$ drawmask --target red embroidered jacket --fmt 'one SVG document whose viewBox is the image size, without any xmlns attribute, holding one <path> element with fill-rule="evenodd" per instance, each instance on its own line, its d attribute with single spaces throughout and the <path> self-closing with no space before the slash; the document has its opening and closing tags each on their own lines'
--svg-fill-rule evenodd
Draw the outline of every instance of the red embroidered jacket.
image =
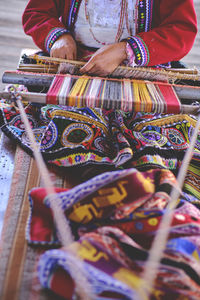
<svg viewBox="0 0 200 300">
<path fill-rule="evenodd" d="M 165 63 L 169 61 L 174 61 L 179 60 L 189 52 L 193 44 L 197 31 L 197 23 L 196 16 L 193 4 L 193 0 L 138 0 L 137 10 L 137 23 L 136 28 L 137 36 L 127 37 L 127 41 L 130 45 L 136 57 L 136 64 L 139 66 L 151 66 Z M 73 33 L 73 28 L 81 0 L 50 0 L 46 1 L 36 0 L 30 0 L 24 12 L 22 19 L 25 33 L 31 35 L 36 45 L 44 51 L 50 52 L 51 47 L 57 38 L 61 35 L 67 32 Z"/>
</svg>

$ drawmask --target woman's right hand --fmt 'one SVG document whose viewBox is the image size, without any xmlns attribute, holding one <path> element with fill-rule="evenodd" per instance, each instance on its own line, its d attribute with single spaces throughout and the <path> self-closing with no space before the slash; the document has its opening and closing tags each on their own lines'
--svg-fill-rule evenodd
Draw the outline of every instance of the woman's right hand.
<svg viewBox="0 0 200 300">
<path fill-rule="evenodd" d="M 72 36 L 69 34 L 63 34 L 56 40 L 51 48 L 50 52 L 50 56 L 53 57 L 61 58 L 71 60 L 76 60 L 77 54 L 77 50 L 76 43 Z"/>
</svg>

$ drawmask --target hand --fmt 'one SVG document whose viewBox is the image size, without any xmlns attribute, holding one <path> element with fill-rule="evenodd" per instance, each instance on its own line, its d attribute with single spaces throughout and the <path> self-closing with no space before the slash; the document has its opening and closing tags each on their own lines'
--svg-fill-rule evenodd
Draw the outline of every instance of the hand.
<svg viewBox="0 0 200 300">
<path fill-rule="evenodd" d="M 80 70 L 81 73 L 88 73 L 93 75 L 106 76 L 112 73 L 121 63 L 123 61 L 126 59 L 126 42 L 120 42 L 113 44 L 104 46 L 95 52 L 95 53 L 91 58 Z"/>
<path fill-rule="evenodd" d="M 55 41 L 52 47 L 50 52 L 50 56 L 53 57 L 61 58 L 71 60 L 75 60 L 77 55 L 77 50 L 76 43 L 73 38 L 70 34 L 63 34 Z"/>
</svg>

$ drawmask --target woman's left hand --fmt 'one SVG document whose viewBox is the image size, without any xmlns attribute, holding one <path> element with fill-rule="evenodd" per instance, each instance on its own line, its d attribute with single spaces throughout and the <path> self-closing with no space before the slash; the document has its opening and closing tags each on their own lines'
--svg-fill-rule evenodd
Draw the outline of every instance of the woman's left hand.
<svg viewBox="0 0 200 300">
<path fill-rule="evenodd" d="M 110 74 L 127 58 L 126 53 L 126 42 L 121 42 L 113 44 L 104 46 L 96 51 L 94 55 L 91 58 L 80 70 L 81 73 L 87 73 L 93 75 L 106 76 Z"/>
</svg>

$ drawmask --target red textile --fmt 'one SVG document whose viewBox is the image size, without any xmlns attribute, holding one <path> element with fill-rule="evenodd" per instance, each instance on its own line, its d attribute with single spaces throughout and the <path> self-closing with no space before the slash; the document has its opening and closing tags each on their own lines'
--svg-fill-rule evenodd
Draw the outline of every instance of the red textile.
<svg viewBox="0 0 200 300">
<path fill-rule="evenodd" d="M 138 34 L 147 46 L 150 58 L 148 65 L 150 66 L 165 63 L 169 61 L 173 61 L 178 60 L 185 56 L 190 50 L 193 44 L 197 31 L 197 22 L 193 4 L 193 0 L 154 0 L 154 6 L 155 10 L 153 16 L 154 29 L 148 32 L 143 32 Z M 60 28 L 68 28 L 66 26 L 70 7 L 72 1 L 52 0 L 45 1 L 37 0 L 30 0 L 23 15 L 23 25 L 26 34 L 31 35 L 34 41 L 38 47 L 45 51 L 45 40 L 51 30 L 57 27 Z"/>
<path fill-rule="evenodd" d="M 179 114 L 180 112 L 181 105 L 179 100 L 173 88 L 173 86 L 166 84 L 159 84 L 158 86 L 161 93 L 164 98 L 164 99 L 166 103 L 166 112 L 169 113 L 175 113 Z"/>
<path fill-rule="evenodd" d="M 57 77 L 56 75 L 56 80 L 54 79 L 53 83 L 50 88 L 47 94 L 46 101 L 47 104 L 52 104 L 56 105 L 58 101 L 57 100 L 57 96 L 63 83 L 64 77 L 59 75 Z"/>
</svg>

